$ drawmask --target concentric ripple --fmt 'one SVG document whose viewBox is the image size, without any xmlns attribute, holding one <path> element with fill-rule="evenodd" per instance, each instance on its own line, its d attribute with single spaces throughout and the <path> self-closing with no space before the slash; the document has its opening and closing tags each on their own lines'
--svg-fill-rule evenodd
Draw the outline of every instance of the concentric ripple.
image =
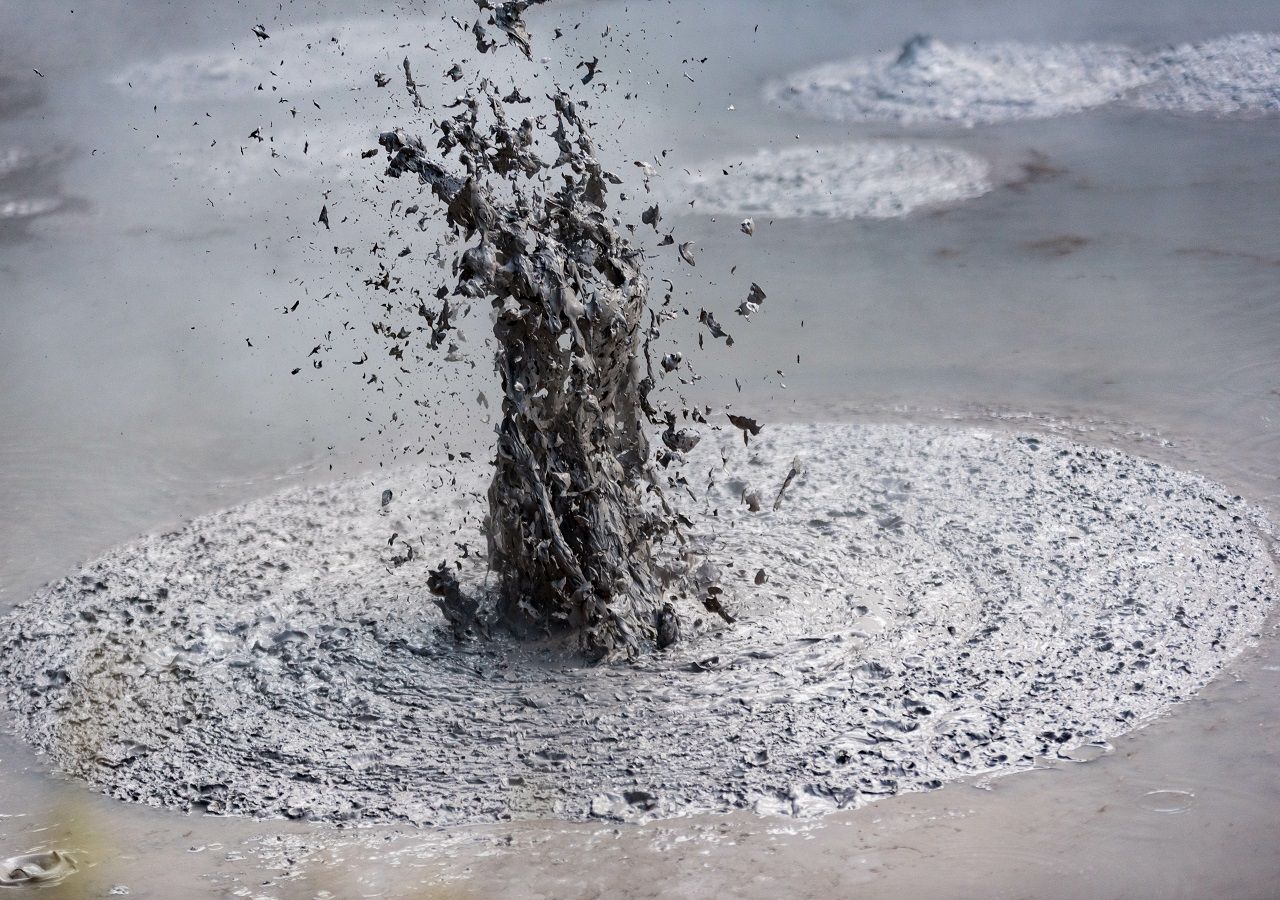
<svg viewBox="0 0 1280 900">
<path fill-rule="evenodd" d="M 426 570 L 467 543 L 464 580 L 479 586 L 484 566 L 474 555 L 480 482 L 452 485 L 429 471 L 401 472 L 395 484 L 360 480 L 287 491 L 118 549 L 32 598 L 6 624 L 0 674 L 18 729 L 60 768 L 119 798 L 212 812 L 448 824 L 533 816 L 632 818 L 745 807 L 797 815 L 822 813 L 994 768 L 1019 768 L 1128 731 L 1195 692 L 1257 633 L 1275 590 L 1264 520 L 1218 485 L 1134 456 L 1050 437 L 889 425 L 769 427 L 751 443 L 705 440 L 688 471 L 722 470 L 704 504 L 684 510 L 705 534 L 735 624 L 687 621 L 687 640 L 632 664 L 596 667 L 571 664 L 550 649 L 499 643 L 455 644 L 423 590 Z"/>
</svg>

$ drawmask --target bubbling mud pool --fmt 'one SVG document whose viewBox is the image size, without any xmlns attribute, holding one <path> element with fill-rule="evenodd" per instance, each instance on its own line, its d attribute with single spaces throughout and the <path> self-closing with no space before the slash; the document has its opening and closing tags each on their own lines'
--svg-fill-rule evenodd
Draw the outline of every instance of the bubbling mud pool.
<svg viewBox="0 0 1280 900">
<path fill-rule="evenodd" d="M 7 624 L 0 674 L 17 729 L 60 769 L 115 797 L 183 809 L 334 821 L 393 821 L 445 825 L 530 817 L 634 819 L 740 808 L 802 816 L 820 814 L 992 769 L 1031 768 L 1041 757 L 1075 758 L 1191 696 L 1257 635 L 1275 593 L 1269 523 L 1245 503 L 1209 480 L 1130 455 L 1051 437 L 903 425 L 771 426 L 745 449 L 737 440 L 705 440 L 689 471 L 722 470 L 702 502 L 685 504 L 720 572 L 733 625 L 707 623 L 683 642 L 630 664 L 593 666 L 568 661 L 558 648 L 500 641 L 456 644 L 423 587 L 434 549 L 475 542 L 483 479 L 454 486 L 436 470 L 400 471 L 390 504 L 380 502 L 386 485 L 364 479 L 286 491 L 115 550 L 18 607 Z M 474 590 L 486 581 L 483 561 L 468 555 L 460 580 Z M 795 468 L 799 473 L 774 506 L 781 485 Z"/>
</svg>

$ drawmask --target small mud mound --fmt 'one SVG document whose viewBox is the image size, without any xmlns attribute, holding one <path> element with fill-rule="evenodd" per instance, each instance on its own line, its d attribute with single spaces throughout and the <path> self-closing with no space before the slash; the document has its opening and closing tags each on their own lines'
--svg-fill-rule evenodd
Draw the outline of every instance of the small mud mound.
<svg viewBox="0 0 1280 900">
<path fill-rule="evenodd" d="M 10 887 L 26 885 L 31 886 L 37 885 L 46 886 L 58 883 L 78 870 L 78 866 L 70 856 L 57 850 L 35 852 L 13 857 L 0 861 L 0 886 Z"/>
<path fill-rule="evenodd" d="M 720 566 L 721 602 L 737 621 L 688 622 L 684 641 L 629 666 L 573 665 L 551 648 L 502 642 L 456 644 L 425 589 L 427 571 L 460 542 L 475 547 L 481 483 L 453 486 L 426 472 L 402 472 L 394 499 L 382 506 L 382 485 L 360 480 L 284 492 L 115 550 L 27 602 L 6 622 L 0 676 L 18 730 L 61 769 L 118 798 L 209 812 L 450 825 L 514 817 L 633 818 L 747 807 L 796 815 L 818 814 L 994 768 L 1020 768 L 1130 730 L 1195 692 L 1256 635 L 1273 597 L 1275 580 L 1259 517 L 1216 484 L 1130 455 L 1049 437 L 884 425 L 769 427 L 745 449 L 737 438 L 699 447 L 691 471 L 726 468 L 705 504 L 685 504 Z M 459 576 L 472 589 L 483 587 L 483 562 L 471 557 Z"/>
</svg>

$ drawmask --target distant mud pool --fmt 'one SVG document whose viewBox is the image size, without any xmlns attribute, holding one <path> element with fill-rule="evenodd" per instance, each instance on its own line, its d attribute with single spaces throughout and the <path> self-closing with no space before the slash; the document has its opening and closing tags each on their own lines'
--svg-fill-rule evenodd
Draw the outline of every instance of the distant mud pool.
<svg viewBox="0 0 1280 900">
<path fill-rule="evenodd" d="M 556 649 L 501 641 L 457 644 L 425 592 L 426 570 L 476 538 L 483 483 L 453 485 L 426 469 L 286 491 L 117 549 L 27 601 L 6 623 L 0 677 L 18 731 L 46 754 L 52 766 L 118 798 L 182 809 L 327 821 L 399 821 L 444 825 L 529 817 L 628 819 L 740 808 L 796 815 L 819 814 L 983 771 L 1029 767 L 1043 757 L 1082 758 L 1193 694 L 1256 636 L 1276 589 L 1266 521 L 1248 505 L 1208 480 L 1114 450 L 1092 448 L 1055 437 L 894 425 L 769 427 L 745 449 L 738 438 L 703 442 L 688 473 L 722 470 L 706 499 L 685 505 L 718 565 L 735 625 L 705 623 L 683 642 L 628 665 L 570 664 Z M 474 589 L 485 582 L 484 563 L 472 556 L 462 580 Z M 774 498 L 798 456 L 801 470 L 774 510 Z"/>
</svg>

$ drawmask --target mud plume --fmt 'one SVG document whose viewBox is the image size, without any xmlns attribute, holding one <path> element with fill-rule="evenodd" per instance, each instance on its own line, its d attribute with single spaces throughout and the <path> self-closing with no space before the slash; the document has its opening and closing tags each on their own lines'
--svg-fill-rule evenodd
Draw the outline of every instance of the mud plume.
<svg viewBox="0 0 1280 900">
<path fill-rule="evenodd" d="M 630 245 L 607 210 L 608 186 L 623 183 L 599 162 L 582 106 L 562 91 L 548 97 L 553 109 L 539 118 L 510 119 L 507 105 L 532 102 L 515 90 L 505 97 L 486 79 L 452 105 L 460 111 L 435 123 L 438 155 L 401 129 L 380 136 L 389 156 L 388 175 L 415 174 L 444 205 L 446 221 L 468 244 L 453 260 L 457 297 L 491 300 L 503 399 L 487 524 L 490 563 L 499 580 L 498 615 L 523 633 L 571 634 L 590 658 L 629 655 L 656 639 L 663 599 L 653 563 L 653 545 L 671 530 L 671 519 L 651 469 L 646 426 L 658 420 L 646 397 L 653 380 L 641 376 L 648 288 L 640 249 Z M 528 45 L 517 15 L 508 10 L 494 19 L 523 51 Z M 539 156 L 535 132 L 550 128 L 559 155 L 550 165 Z M 442 605 L 458 629 L 470 612 L 446 597 Z"/>
</svg>

